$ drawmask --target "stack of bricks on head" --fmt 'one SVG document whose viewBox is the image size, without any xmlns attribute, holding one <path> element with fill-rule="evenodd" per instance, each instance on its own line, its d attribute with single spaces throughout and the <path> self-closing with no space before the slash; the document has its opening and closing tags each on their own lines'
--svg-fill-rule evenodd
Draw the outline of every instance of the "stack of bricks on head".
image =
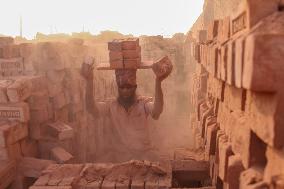
<svg viewBox="0 0 284 189">
<path fill-rule="evenodd" d="M 120 68 L 135 69 L 141 62 L 141 48 L 139 45 L 139 38 L 128 38 L 126 39 L 118 39 L 108 43 L 109 55 L 110 67 L 115 69 L 116 68 Z"/>
<path fill-rule="evenodd" d="M 283 25 L 284 13 L 278 10 L 283 10 L 284 1 L 270 0 L 241 0 L 235 3 L 227 1 L 214 9 L 215 18 L 205 28 L 192 30 L 193 35 L 189 41 L 191 50 L 191 63 L 196 64 L 195 72 L 192 76 L 191 97 L 191 105 L 194 109 L 191 114 L 191 126 L 195 139 L 195 148 L 204 149 L 205 159 L 210 162 L 210 173 L 213 184 L 223 188 L 239 188 L 243 189 L 270 188 L 284 188 L 284 122 L 283 118 L 284 102 L 283 84 L 284 80 L 284 47 L 284 29 Z M 204 10 L 203 15 L 207 15 L 213 8 L 208 3 Z M 199 20 L 196 26 L 201 24 L 204 20 Z M 221 0 L 213 0 L 217 5 Z M 238 8 L 231 6 L 235 6 L 239 4 Z"/>
</svg>

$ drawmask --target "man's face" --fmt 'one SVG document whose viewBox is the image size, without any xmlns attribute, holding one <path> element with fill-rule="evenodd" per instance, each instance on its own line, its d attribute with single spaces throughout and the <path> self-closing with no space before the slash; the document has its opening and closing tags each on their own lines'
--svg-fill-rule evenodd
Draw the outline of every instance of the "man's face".
<svg viewBox="0 0 284 189">
<path fill-rule="evenodd" d="M 130 100 L 131 100 L 135 97 L 137 85 L 124 84 L 122 85 L 118 85 L 118 90 L 119 98 L 120 98 L 125 101 Z"/>
<path fill-rule="evenodd" d="M 120 99 L 126 102 L 129 101 L 133 101 L 133 97 L 135 97 L 137 85 L 136 82 L 136 70 L 126 70 L 122 69 L 120 70 L 115 70 L 116 78 L 116 82 L 118 87 L 118 91 L 119 97 Z"/>
</svg>

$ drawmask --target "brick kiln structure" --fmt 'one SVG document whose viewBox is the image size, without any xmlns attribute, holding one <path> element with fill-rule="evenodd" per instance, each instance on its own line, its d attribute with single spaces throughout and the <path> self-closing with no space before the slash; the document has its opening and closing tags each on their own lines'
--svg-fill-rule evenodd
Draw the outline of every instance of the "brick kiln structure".
<svg viewBox="0 0 284 189">
<path fill-rule="evenodd" d="M 282 11 L 283 1 L 273 0 L 206 0 L 204 7 L 204 11 L 188 34 L 186 45 L 187 60 L 196 67 L 192 76 L 191 95 L 191 106 L 196 108 L 192 110 L 190 123 L 195 139 L 195 148 L 204 150 L 204 159 L 210 163 L 210 175 L 213 184 L 218 188 L 239 188 L 243 189 L 278 188 L 284 188 L 284 153 L 283 149 L 284 143 L 283 96 L 283 62 L 284 58 L 283 37 L 284 29 L 283 25 L 284 15 Z"/>
</svg>

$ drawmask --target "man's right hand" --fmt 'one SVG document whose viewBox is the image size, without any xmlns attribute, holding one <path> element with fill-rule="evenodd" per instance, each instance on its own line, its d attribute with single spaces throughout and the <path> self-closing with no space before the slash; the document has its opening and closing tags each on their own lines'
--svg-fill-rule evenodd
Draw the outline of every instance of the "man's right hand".
<svg viewBox="0 0 284 189">
<path fill-rule="evenodd" d="M 94 70 L 93 64 L 94 66 L 94 60 L 90 58 L 86 58 L 84 62 L 81 67 L 81 75 L 87 80 L 92 80 L 93 78 L 93 68 Z"/>
</svg>

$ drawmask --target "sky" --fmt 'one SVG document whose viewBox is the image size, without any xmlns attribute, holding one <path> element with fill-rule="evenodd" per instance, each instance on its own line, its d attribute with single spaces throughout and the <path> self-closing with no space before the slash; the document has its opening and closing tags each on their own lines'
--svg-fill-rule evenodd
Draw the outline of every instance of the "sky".
<svg viewBox="0 0 284 189">
<path fill-rule="evenodd" d="M 33 38 L 38 31 L 45 34 L 58 33 L 67 33 L 87 31 L 97 35 L 101 31 L 108 30 L 117 31 L 124 34 L 132 34 L 136 36 L 143 35 L 156 35 L 171 36 L 175 33 L 181 32 L 186 33 L 201 13 L 202 12 L 203 0 L 0 0 L 1 9 L 0 14 L 0 34 L 12 36 L 18 36 L 20 32 L 20 19 L 22 16 L 23 36 L 29 39 Z"/>
</svg>

